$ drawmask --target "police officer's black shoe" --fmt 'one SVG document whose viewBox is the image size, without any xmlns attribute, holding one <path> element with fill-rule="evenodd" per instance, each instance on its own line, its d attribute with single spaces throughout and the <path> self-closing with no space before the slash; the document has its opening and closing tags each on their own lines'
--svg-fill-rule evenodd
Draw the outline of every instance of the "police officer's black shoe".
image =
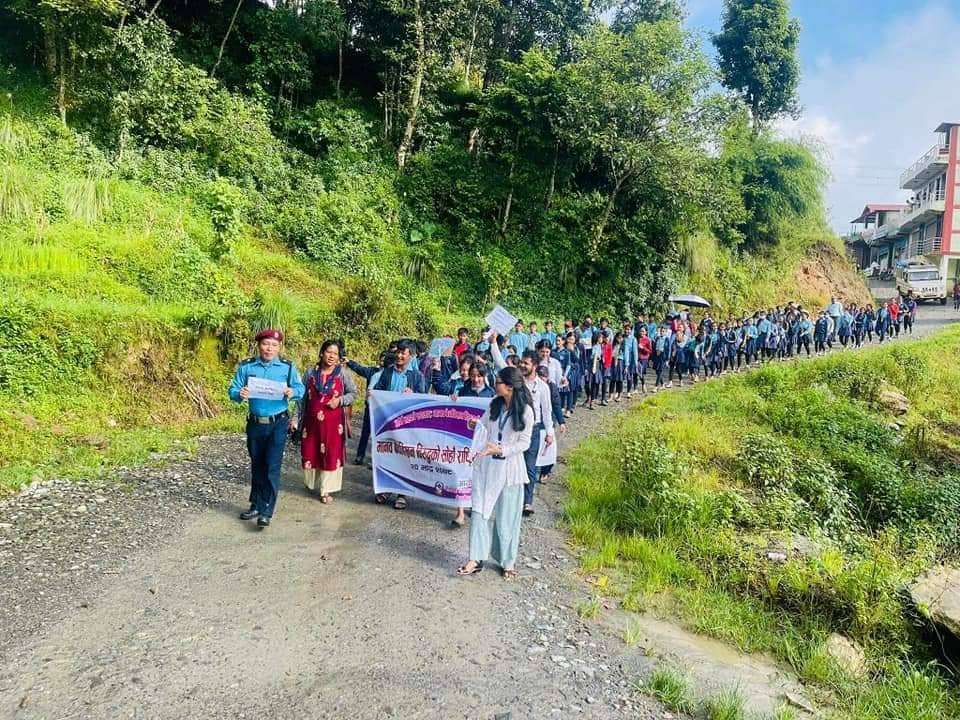
<svg viewBox="0 0 960 720">
<path fill-rule="evenodd" d="M 271 518 L 264 516 L 260 516 L 257 521 L 257 527 L 264 528 L 270 525 Z"/>
<path fill-rule="evenodd" d="M 240 513 L 239 518 L 244 521 L 253 519 L 259 517 L 259 512 L 256 508 L 252 507 L 247 510 Z"/>
</svg>

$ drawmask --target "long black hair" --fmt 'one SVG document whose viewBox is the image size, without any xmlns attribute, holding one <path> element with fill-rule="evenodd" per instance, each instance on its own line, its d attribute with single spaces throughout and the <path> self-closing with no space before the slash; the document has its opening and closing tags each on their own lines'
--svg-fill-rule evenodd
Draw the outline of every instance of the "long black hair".
<svg viewBox="0 0 960 720">
<path fill-rule="evenodd" d="M 511 404 L 505 410 L 506 402 L 502 396 L 497 395 L 490 404 L 490 416 L 492 420 L 498 420 L 502 412 L 506 412 L 512 420 L 513 429 L 518 432 L 525 430 L 524 413 L 527 406 L 532 407 L 533 403 L 532 397 L 519 370 L 513 367 L 505 367 L 498 372 L 498 381 L 513 389 Z"/>
</svg>

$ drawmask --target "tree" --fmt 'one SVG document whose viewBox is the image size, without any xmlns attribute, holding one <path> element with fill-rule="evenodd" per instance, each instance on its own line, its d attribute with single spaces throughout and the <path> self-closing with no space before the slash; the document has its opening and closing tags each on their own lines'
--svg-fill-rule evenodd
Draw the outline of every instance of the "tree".
<svg viewBox="0 0 960 720">
<path fill-rule="evenodd" d="M 819 222 L 823 219 L 822 190 L 829 175 L 811 148 L 798 141 L 774 139 L 768 132 L 750 133 L 745 118 L 735 118 L 724 134 L 723 149 L 719 159 L 718 185 L 726 185 L 741 197 L 743 211 L 730 228 L 734 233 L 718 228 L 718 235 L 727 240 L 742 238 L 746 248 L 752 250 L 776 244 L 782 233 L 782 223 Z"/>
<path fill-rule="evenodd" d="M 520 163 L 542 169 L 549 163 L 551 167 L 545 205 L 549 207 L 555 187 L 560 148 L 557 126 L 561 119 L 563 94 L 559 82 L 560 77 L 552 58 L 539 50 L 530 50 L 516 63 L 501 61 L 502 81 L 486 91 L 478 110 L 480 129 L 486 152 L 506 166 L 507 194 L 501 217 L 500 234 L 506 233 L 514 197 L 517 167 Z"/>
<path fill-rule="evenodd" d="M 58 113 L 62 122 L 67 124 L 67 111 L 72 99 L 72 85 L 82 67 L 82 60 L 91 52 L 101 45 L 108 32 L 107 23 L 126 13 L 126 3 L 120 0 L 15 0 L 14 10 L 40 26 L 43 35 L 45 64 L 48 75 L 56 87 L 56 100 Z"/>
<path fill-rule="evenodd" d="M 679 21 L 683 19 L 683 10 L 678 0 L 627 0 L 616 7 L 616 12 L 611 26 L 614 31 L 622 34 L 629 32 L 640 22 L 659 22 L 664 20 Z"/>
<path fill-rule="evenodd" d="M 789 18 L 789 0 L 725 0 L 721 31 L 712 38 L 719 55 L 719 65 L 724 85 L 739 95 L 750 108 L 755 132 L 766 126 L 777 116 L 798 112 L 797 89 L 800 71 L 797 53 L 800 30 L 799 20 Z"/>
<path fill-rule="evenodd" d="M 600 25 L 578 45 L 579 61 L 564 68 L 567 97 L 564 130 L 566 141 L 581 151 L 606 178 L 606 201 L 588 246 L 590 258 L 600 258 L 605 231 L 620 194 L 631 181 L 641 180 L 651 181 L 659 173 L 686 171 L 684 158 L 701 145 L 697 135 L 705 130 L 698 118 L 711 78 L 709 65 L 694 41 L 685 35 L 677 21 L 663 21 L 655 23 L 639 23 L 628 34 L 620 35 Z"/>
</svg>

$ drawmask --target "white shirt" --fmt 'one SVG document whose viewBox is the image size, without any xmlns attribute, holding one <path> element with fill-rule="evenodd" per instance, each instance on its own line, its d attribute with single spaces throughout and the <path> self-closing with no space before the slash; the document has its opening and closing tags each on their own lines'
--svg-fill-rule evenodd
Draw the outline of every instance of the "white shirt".
<svg viewBox="0 0 960 720">
<path fill-rule="evenodd" d="M 535 416 L 534 424 L 543 423 L 546 434 L 549 436 L 553 435 L 552 407 L 550 397 L 550 390 L 548 384 L 538 377 L 535 377 L 533 381 L 525 381 L 526 386 L 530 392 L 533 399 L 533 408 Z"/>
<path fill-rule="evenodd" d="M 535 416 L 535 423 L 543 423 L 547 437 L 554 434 L 549 386 L 538 377 L 534 377 L 532 382 L 525 379 L 525 383 L 532 396 Z M 491 343 L 491 355 L 496 369 L 500 370 L 507 366 L 496 343 Z M 559 366 L 559 362 L 551 358 Z"/>
</svg>

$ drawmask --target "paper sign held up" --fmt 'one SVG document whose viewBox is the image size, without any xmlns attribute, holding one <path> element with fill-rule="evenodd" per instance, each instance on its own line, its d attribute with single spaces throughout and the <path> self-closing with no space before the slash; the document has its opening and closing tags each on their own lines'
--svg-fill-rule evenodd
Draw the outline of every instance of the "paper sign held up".
<svg viewBox="0 0 960 720">
<path fill-rule="evenodd" d="M 493 310 L 486 316 L 486 322 L 493 332 L 506 336 L 519 320 L 499 304 L 494 306 Z"/>
</svg>

